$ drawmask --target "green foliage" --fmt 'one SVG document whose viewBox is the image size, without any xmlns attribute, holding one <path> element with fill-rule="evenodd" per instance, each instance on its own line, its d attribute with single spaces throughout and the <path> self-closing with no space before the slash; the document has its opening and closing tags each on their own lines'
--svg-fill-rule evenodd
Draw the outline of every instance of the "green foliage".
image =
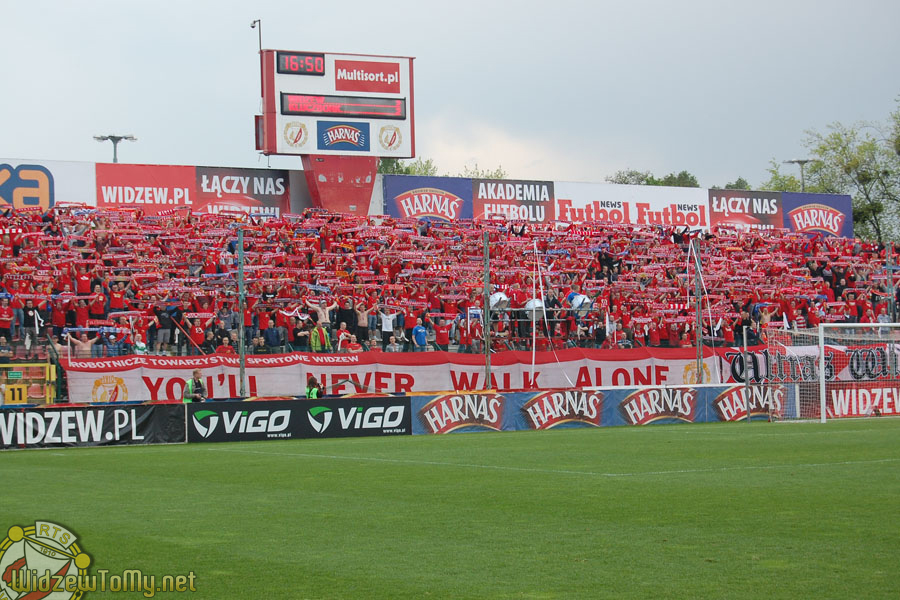
<svg viewBox="0 0 900 600">
<path fill-rule="evenodd" d="M 660 179 L 654 179 L 648 182 L 649 185 L 653 185 L 675 187 L 688 187 L 699 188 L 700 186 L 697 177 L 683 169 L 682 171 L 676 174 L 672 173 L 666 175 Z"/>
<path fill-rule="evenodd" d="M 606 182 L 614 184 L 633 185 L 647 185 L 650 180 L 654 180 L 652 174 L 648 171 L 639 171 L 631 169 L 617 171 L 614 175 L 605 177 Z"/>
<path fill-rule="evenodd" d="M 633 169 L 619 170 L 614 174 L 605 178 L 608 183 L 632 185 L 645 185 L 679 187 L 700 187 L 697 178 L 692 174 L 684 170 L 678 173 L 671 173 L 660 178 L 655 177 L 650 171 L 638 171 Z"/>
<path fill-rule="evenodd" d="M 770 176 L 768 180 L 764 182 L 760 185 L 759 189 L 763 191 L 773 191 L 800 192 L 802 188 L 802 183 L 799 177 L 792 174 L 783 174 L 780 169 L 782 165 L 772 158 L 767 170 Z"/>
<path fill-rule="evenodd" d="M 437 175 L 438 170 L 432 159 L 423 160 L 420 156 L 414 160 L 410 161 L 405 161 L 400 159 L 388 158 L 380 158 L 378 166 L 378 173 L 396 175 L 410 175 L 433 176 Z"/>
<path fill-rule="evenodd" d="M 838 123 L 830 125 L 826 132 L 808 131 L 805 143 L 811 154 L 818 159 L 807 166 L 807 180 L 824 192 L 852 195 L 856 236 L 882 241 L 897 240 L 900 233 L 900 154 L 897 150 L 898 129 L 900 125 L 900 108 L 891 114 L 891 121 L 888 126 L 859 123 L 849 126 Z"/>
<path fill-rule="evenodd" d="M 480 168 L 476 162 L 473 167 L 465 165 L 462 171 L 455 176 L 474 179 L 504 179 L 508 178 L 508 175 L 501 165 L 492 170 Z"/>
<path fill-rule="evenodd" d="M 828 126 L 825 132 L 808 131 L 804 144 L 812 161 L 805 165 L 806 192 L 850 195 L 853 203 L 854 230 L 857 237 L 882 241 L 897 240 L 900 235 L 900 103 L 897 109 L 892 112 L 886 125 L 861 122 L 850 125 L 835 123 Z M 770 178 L 760 186 L 764 190 L 800 192 L 801 178 L 782 173 L 780 164 L 773 159 L 768 170 Z"/>
<path fill-rule="evenodd" d="M 723 189 L 732 190 L 751 190 L 752 188 L 749 182 L 742 177 L 739 176 L 736 180 L 725 185 Z"/>
</svg>

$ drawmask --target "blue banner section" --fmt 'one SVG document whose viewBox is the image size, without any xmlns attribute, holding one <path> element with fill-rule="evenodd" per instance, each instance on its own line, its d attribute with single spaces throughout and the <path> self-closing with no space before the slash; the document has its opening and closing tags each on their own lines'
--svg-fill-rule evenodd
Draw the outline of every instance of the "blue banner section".
<svg viewBox="0 0 900 600">
<path fill-rule="evenodd" d="M 317 149 L 322 150 L 336 150 L 366 152 L 370 151 L 370 134 L 369 123 L 355 122 L 325 121 L 317 121 Z"/>
<path fill-rule="evenodd" d="M 497 393 L 460 393 L 412 397 L 412 434 L 439 434 L 460 432 L 534 430 L 558 428 L 685 423 L 700 423 L 726 421 L 745 421 L 747 417 L 747 394 L 749 390 L 749 411 L 751 420 L 766 420 L 773 414 L 791 414 L 790 404 L 794 402 L 783 385 L 760 386 L 725 385 L 700 387 L 688 386 L 666 387 L 620 388 L 594 391 L 580 390 L 555 390 L 535 392 Z"/>
<path fill-rule="evenodd" d="M 853 237 L 852 201 L 850 195 L 811 194 L 783 192 L 782 199 L 784 226 L 794 231 L 813 234 L 818 233 L 826 236 Z"/>
<path fill-rule="evenodd" d="M 456 219 L 469 219 L 473 218 L 472 180 L 467 178 L 385 175 L 383 179 L 383 190 L 385 205 L 385 214 L 401 218 L 419 218 L 448 221 Z"/>
</svg>

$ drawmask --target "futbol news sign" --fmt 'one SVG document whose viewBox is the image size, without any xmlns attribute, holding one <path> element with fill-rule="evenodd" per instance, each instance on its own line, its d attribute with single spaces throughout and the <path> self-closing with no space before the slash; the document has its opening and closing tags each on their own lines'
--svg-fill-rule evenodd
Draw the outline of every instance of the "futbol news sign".
<svg viewBox="0 0 900 600">
<path fill-rule="evenodd" d="M 263 115 L 257 118 L 257 149 L 266 154 L 308 155 L 315 154 L 348 155 L 408 158 L 415 156 L 413 106 L 413 58 L 270 50 L 262 50 L 261 57 L 263 101 Z"/>
</svg>

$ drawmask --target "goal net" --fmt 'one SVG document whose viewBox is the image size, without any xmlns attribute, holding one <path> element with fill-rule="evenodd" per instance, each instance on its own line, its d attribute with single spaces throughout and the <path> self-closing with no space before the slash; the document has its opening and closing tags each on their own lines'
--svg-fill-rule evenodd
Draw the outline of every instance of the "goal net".
<svg viewBox="0 0 900 600">
<path fill-rule="evenodd" d="M 768 349 L 767 366 L 764 378 L 765 385 L 778 386 L 782 400 L 775 416 L 782 419 L 817 419 L 823 422 L 832 418 L 863 417 L 900 414 L 900 323 L 873 323 L 863 324 L 829 323 L 820 325 L 818 329 L 772 330 L 768 331 Z"/>
</svg>

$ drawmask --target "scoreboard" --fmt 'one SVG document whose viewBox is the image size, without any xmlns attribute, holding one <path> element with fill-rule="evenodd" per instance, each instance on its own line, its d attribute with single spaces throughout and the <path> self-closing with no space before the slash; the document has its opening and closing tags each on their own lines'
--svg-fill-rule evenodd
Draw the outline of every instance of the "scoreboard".
<svg viewBox="0 0 900 600">
<path fill-rule="evenodd" d="M 305 155 L 309 154 L 373 156 L 399 158 L 411 158 L 415 156 L 413 88 L 413 58 L 377 56 L 298 51 L 262 50 L 261 55 L 263 114 L 256 117 L 256 148 L 265 154 Z"/>
</svg>

